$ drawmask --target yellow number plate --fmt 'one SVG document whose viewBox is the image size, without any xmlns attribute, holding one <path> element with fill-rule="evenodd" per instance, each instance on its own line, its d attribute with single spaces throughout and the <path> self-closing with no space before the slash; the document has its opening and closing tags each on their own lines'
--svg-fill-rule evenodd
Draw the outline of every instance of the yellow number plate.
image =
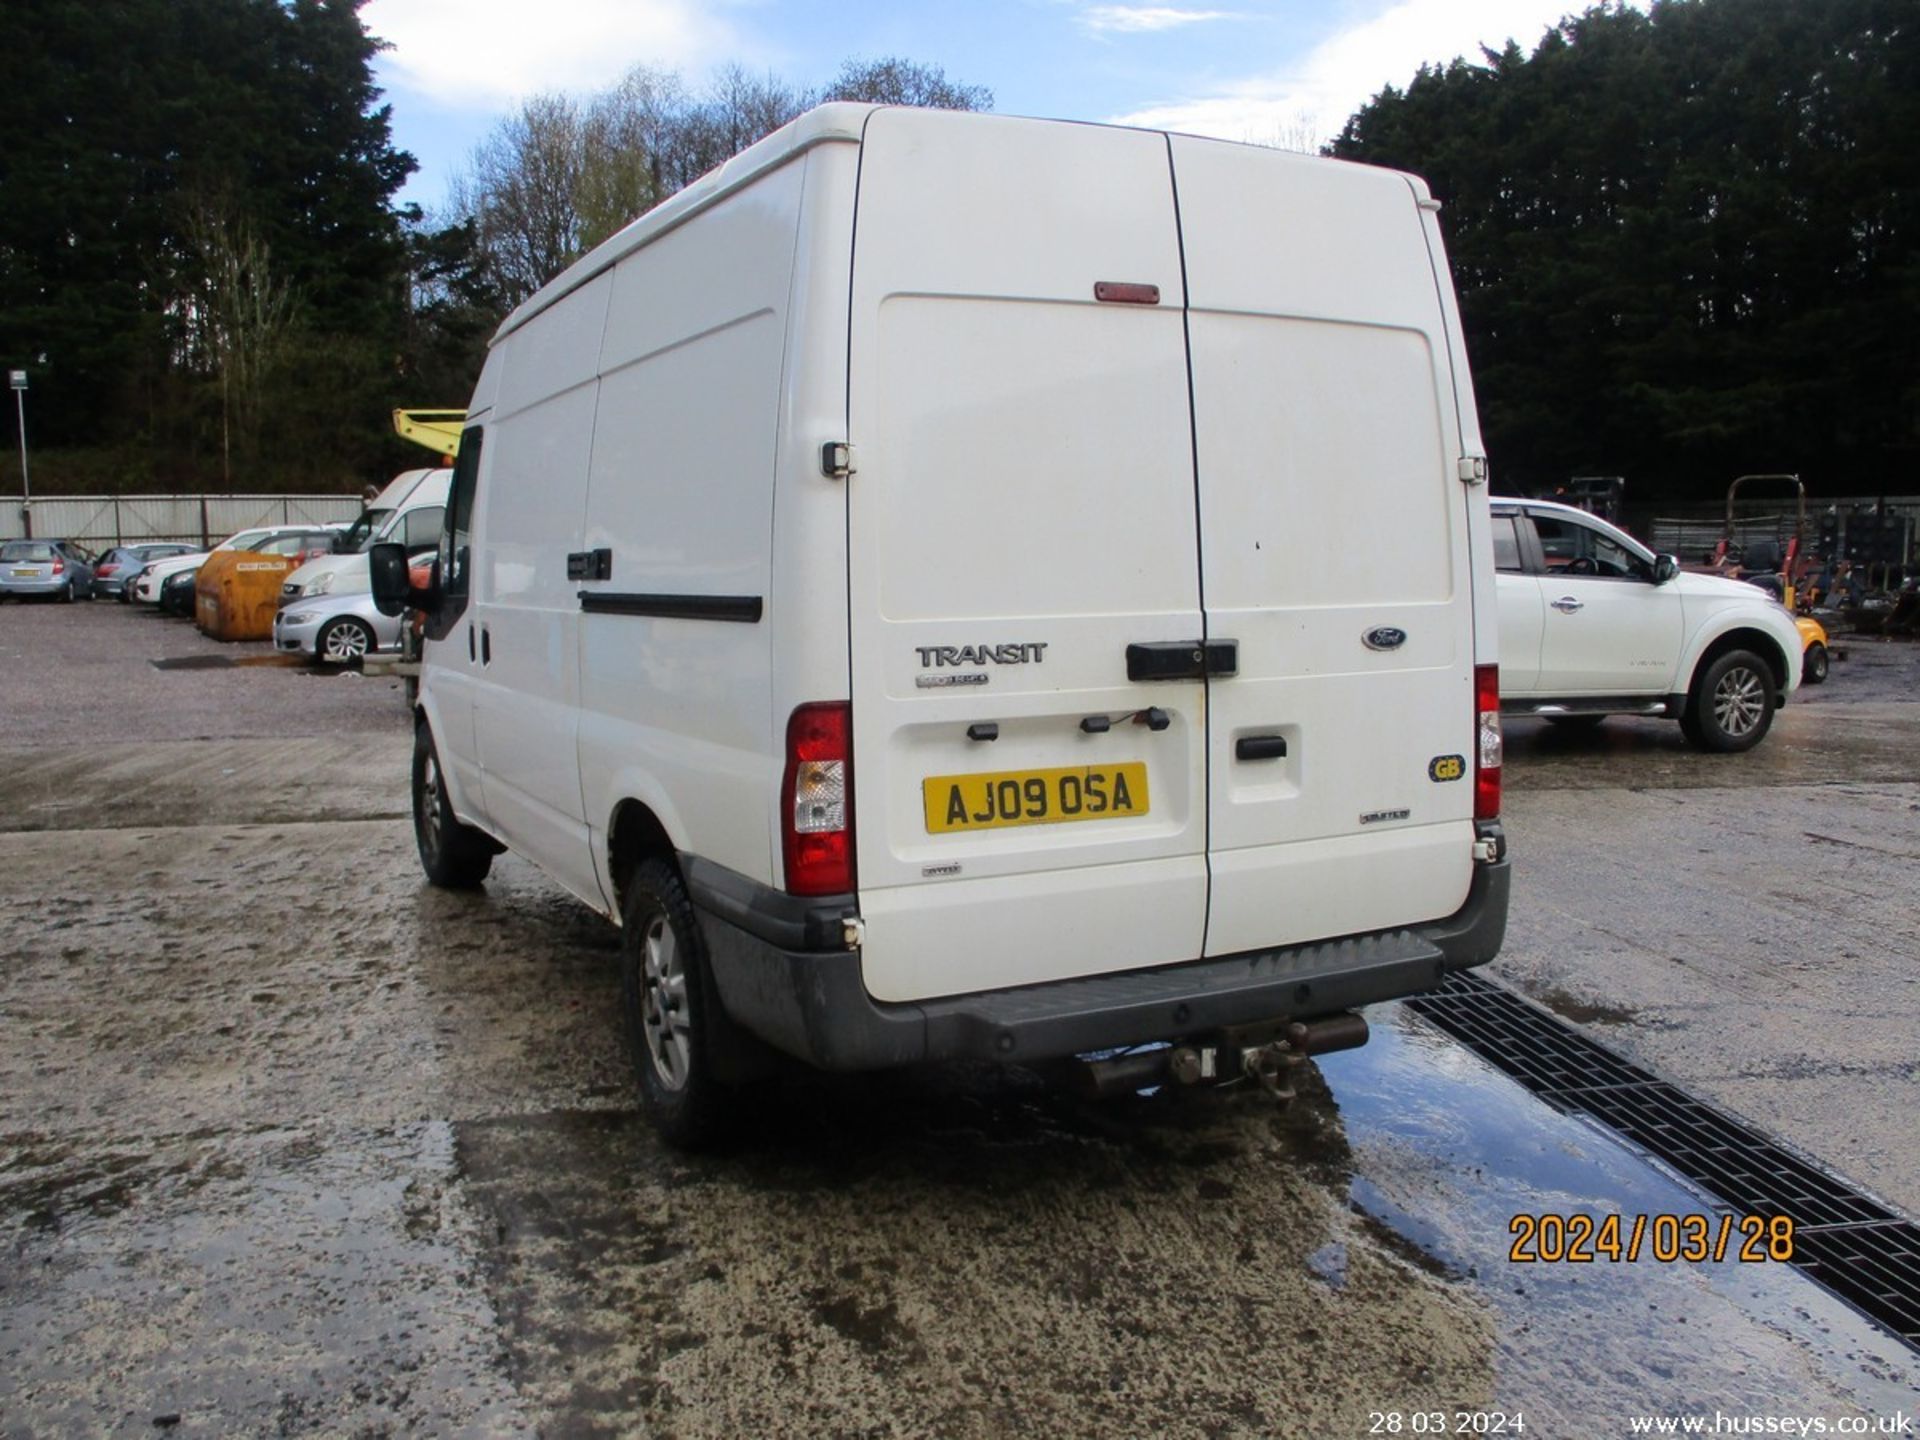
<svg viewBox="0 0 1920 1440">
<path fill-rule="evenodd" d="M 922 782 L 926 828 L 931 834 L 1005 827 L 1131 817 L 1149 813 L 1147 769 L 1144 761 L 1118 764 L 930 777 Z"/>
</svg>

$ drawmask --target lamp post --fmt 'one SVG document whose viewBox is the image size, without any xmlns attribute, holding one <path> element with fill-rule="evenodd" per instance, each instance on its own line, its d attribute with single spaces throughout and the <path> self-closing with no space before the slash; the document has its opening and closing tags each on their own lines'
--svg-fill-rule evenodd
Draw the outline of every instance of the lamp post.
<svg viewBox="0 0 1920 1440">
<path fill-rule="evenodd" d="M 10 387 L 15 395 L 18 421 L 22 486 L 22 502 L 21 513 L 24 537 L 32 538 L 31 506 L 27 448 L 24 418 L 24 394 L 28 385 L 28 375 L 25 369 L 10 370 Z"/>
</svg>

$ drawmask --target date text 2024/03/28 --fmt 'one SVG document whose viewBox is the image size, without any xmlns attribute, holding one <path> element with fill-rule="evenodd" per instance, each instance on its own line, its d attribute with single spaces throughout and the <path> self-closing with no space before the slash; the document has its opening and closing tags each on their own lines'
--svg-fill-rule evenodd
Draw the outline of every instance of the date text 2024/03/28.
<svg viewBox="0 0 1920 1440">
<path fill-rule="evenodd" d="M 1011 826 L 1131 817 L 1149 813 L 1146 765 L 1140 761 L 1108 765 L 929 777 L 923 784 L 924 817 L 930 834 Z"/>
</svg>

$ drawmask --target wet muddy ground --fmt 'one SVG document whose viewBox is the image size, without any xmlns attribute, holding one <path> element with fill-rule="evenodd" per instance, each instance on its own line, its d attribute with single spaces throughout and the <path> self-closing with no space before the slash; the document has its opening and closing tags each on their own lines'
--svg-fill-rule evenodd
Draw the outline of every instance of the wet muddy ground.
<svg viewBox="0 0 1920 1440">
<path fill-rule="evenodd" d="M 0 612 L 0 1434 L 1367 1435 L 1372 1411 L 1490 1409 L 1525 1415 L 1528 1437 L 1625 1433 L 1635 1413 L 1912 1414 L 1917 1357 L 1786 1266 L 1512 1263 L 1514 1213 L 1702 1211 L 1707 1203 L 1598 1127 L 1549 1110 L 1405 1009 L 1380 1006 L 1367 1049 L 1323 1058 L 1289 1110 L 1245 1092 L 1079 1103 L 1019 1073 L 960 1069 L 784 1086 L 729 1154 L 693 1160 L 663 1152 L 635 1113 L 616 1025 L 613 931 L 512 856 L 476 896 L 421 885 L 403 810 L 406 719 L 391 683 L 264 668 L 161 676 L 239 689 L 144 692 L 148 659 L 205 647 L 187 631 L 104 605 Z M 1911 858 L 1920 845 L 1914 650 L 1857 670 L 1858 648 L 1815 704 L 1793 705 L 1754 755 L 1710 761 L 1681 749 L 1672 727 L 1629 721 L 1577 739 L 1511 727 L 1508 812 L 1519 862 L 1505 978 L 1644 1065 L 1754 1119 L 1913 1213 L 1917 1096 Z M 126 676 L 145 708 L 55 715 L 16 698 L 61 666 Z"/>
</svg>

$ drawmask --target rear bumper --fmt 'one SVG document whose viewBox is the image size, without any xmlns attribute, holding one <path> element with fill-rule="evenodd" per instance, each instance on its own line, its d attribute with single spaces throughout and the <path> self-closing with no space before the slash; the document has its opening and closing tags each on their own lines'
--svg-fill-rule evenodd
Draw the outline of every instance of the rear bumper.
<svg viewBox="0 0 1920 1440">
<path fill-rule="evenodd" d="M 865 992 L 858 953 L 842 948 L 842 921 L 856 913 L 852 897 L 823 901 L 794 900 L 697 859 L 682 858 L 722 1003 L 733 1020 L 771 1045 L 825 1070 L 856 1071 L 926 1062 L 968 1059 L 1024 1063 L 1196 1034 L 1230 1025 L 1284 1018 L 1309 1018 L 1425 991 L 1450 974 L 1493 959 L 1504 938 L 1511 875 L 1502 844 L 1500 859 L 1477 865 L 1467 901 L 1451 918 L 1425 925 L 1168 966 L 906 1004 L 877 1003 Z"/>
</svg>

